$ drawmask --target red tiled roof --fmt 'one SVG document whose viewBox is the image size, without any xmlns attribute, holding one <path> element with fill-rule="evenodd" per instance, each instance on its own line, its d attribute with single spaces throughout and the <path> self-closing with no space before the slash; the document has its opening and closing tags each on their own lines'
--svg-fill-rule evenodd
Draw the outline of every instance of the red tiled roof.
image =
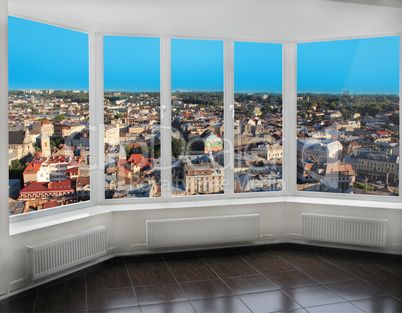
<svg viewBox="0 0 402 313">
<path fill-rule="evenodd" d="M 30 162 L 26 167 L 23 173 L 24 174 L 36 174 L 39 170 L 41 166 L 42 162 L 43 161 L 37 162 L 33 161 L 35 162 Z"/>
<path fill-rule="evenodd" d="M 74 192 L 74 190 L 72 187 L 72 183 L 70 179 L 66 179 L 65 181 L 45 182 L 38 182 L 36 181 L 32 183 L 26 187 L 21 190 L 20 193 L 24 193 L 43 192 L 56 192 L 54 191 L 63 192 Z"/>
<path fill-rule="evenodd" d="M 46 120 L 42 120 L 40 123 L 41 127 L 42 126 L 45 124 L 51 124 L 51 122 L 50 121 L 45 119 Z"/>
<path fill-rule="evenodd" d="M 389 136 L 390 135 L 389 132 L 385 131 L 379 131 L 377 132 L 379 136 Z"/>
<path fill-rule="evenodd" d="M 78 174 L 79 170 L 77 167 L 75 167 L 73 168 L 68 169 L 64 172 L 66 172 L 66 174 L 71 174 L 69 173 L 74 174 Z"/>
<path fill-rule="evenodd" d="M 142 171 L 151 166 L 152 162 L 152 158 L 145 158 L 140 154 L 132 154 L 129 159 L 128 162 L 129 163 L 134 164 L 140 167 L 141 171 Z"/>
</svg>

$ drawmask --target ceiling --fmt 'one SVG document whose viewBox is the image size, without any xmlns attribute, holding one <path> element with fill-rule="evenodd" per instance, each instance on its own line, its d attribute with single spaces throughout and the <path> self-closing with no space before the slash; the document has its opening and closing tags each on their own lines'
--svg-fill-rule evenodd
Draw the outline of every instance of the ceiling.
<svg viewBox="0 0 402 313">
<path fill-rule="evenodd" d="M 9 14 L 83 31 L 111 34 L 164 35 L 192 37 L 227 38 L 249 40 L 284 41 L 304 41 L 402 33 L 402 0 L 112 0 L 9 0 Z"/>
</svg>

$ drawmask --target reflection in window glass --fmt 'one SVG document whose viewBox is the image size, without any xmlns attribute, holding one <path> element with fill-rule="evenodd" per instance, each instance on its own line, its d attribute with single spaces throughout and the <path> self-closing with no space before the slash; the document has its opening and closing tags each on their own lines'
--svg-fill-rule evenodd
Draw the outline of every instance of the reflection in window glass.
<svg viewBox="0 0 402 313">
<path fill-rule="evenodd" d="M 390 196 L 399 194 L 399 41 L 399 37 L 377 38 L 298 44 L 298 107 L 297 130 L 298 137 L 297 150 L 297 172 L 298 190 L 305 191 Z"/>
<path fill-rule="evenodd" d="M 234 188 L 235 193 L 267 191 L 279 191 L 283 189 L 282 170 L 282 46 L 279 44 L 235 42 L 235 60 L 234 75 L 235 79 L 234 144 L 235 153 L 234 166 L 235 183 Z"/>
<path fill-rule="evenodd" d="M 89 144 L 88 77 L 88 35 L 60 28 L 9 16 L 9 118 L 8 122 L 9 136 L 9 215 L 29 212 L 62 206 L 67 204 L 89 200 L 90 196 Z"/>
<path fill-rule="evenodd" d="M 223 182 L 224 178 L 223 159 L 223 41 L 173 39 L 171 43 L 172 102 L 172 196 L 178 196 L 216 194 L 223 193 Z"/>
<path fill-rule="evenodd" d="M 160 115 L 160 38 L 120 37 L 111 37 L 104 37 L 104 118 L 105 128 L 104 133 L 105 149 L 105 199 L 161 197 L 160 181 L 161 176 Z"/>
</svg>

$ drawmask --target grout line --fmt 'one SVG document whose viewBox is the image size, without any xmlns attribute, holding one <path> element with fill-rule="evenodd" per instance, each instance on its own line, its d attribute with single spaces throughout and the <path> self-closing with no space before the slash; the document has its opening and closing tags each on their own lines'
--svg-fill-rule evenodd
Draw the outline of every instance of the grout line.
<svg viewBox="0 0 402 313">
<path fill-rule="evenodd" d="M 36 306 L 38 299 L 39 294 L 39 290 L 37 290 L 34 304 L 33 309 L 33 313 L 35 312 Z"/>
<path fill-rule="evenodd" d="M 126 271 L 127 274 L 131 284 L 135 298 L 136 298 L 138 305 L 139 308 L 141 313 L 142 313 L 142 311 L 140 303 L 137 295 L 136 294 L 135 288 L 131 279 L 130 273 L 127 266 L 126 261 L 127 260 L 124 260 L 124 264 Z"/>
<path fill-rule="evenodd" d="M 242 301 L 242 300 L 236 292 L 230 288 L 230 287 L 224 280 L 224 279 L 219 276 L 207 261 L 205 261 L 203 257 L 201 257 L 203 260 L 208 266 L 215 274 L 221 281 L 233 294 L 238 300 L 250 310 L 250 312 L 253 312 L 249 306 L 247 306 L 247 304 Z M 230 253 L 237 256 L 237 253 L 233 252 Z M 224 254 L 222 255 L 226 255 L 228 254 Z M 223 263 L 218 263 L 221 264 Z M 224 262 L 223 264 L 225 264 Z"/>
<path fill-rule="evenodd" d="M 191 301 L 187 295 L 184 291 L 182 287 L 177 279 L 173 273 L 171 269 L 166 262 L 164 258 L 162 258 L 162 260 L 169 271 L 171 275 L 172 275 L 176 282 L 183 294 L 187 299 L 187 300 L 190 304 L 194 310 L 194 312 L 197 312 Z"/>
</svg>

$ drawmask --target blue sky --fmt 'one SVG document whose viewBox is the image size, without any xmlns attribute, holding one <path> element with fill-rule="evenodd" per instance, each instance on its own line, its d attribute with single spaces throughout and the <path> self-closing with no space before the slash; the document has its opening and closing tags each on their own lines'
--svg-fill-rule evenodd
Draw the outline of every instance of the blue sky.
<svg viewBox="0 0 402 313">
<path fill-rule="evenodd" d="M 13 17 L 9 17 L 9 89 L 47 89 L 88 90 L 89 86 L 89 76 L 88 69 L 89 65 L 88 52 L 88 35 L 81 33 L 47 25 Z"/>
<path fill-rule="evenodd" d="M 116 91 L 160 91 L 160 38 L 121 37 L 111 36 L 104 36 L 104 89 Z"/>
<path fill-rule="evenodd" d="M 194 40 L 172 39 L 171 46 L 171 68 L 172 90 L 176 90 L 189 91 L 193 90 L 206 91 L 223 91 L 224 77 L 223 66 L 223 42 L 210 40 Z"/>
<path fill-rule="evenodd" d="M 318 93 L 322 92 L 337 93 L 348 91 L 351 93 L 390 93 L 395 94 L 399 92 L 399 37 L 392 37 L 372 38 L 299 44 L 297 48 L 298 54 L 298 92 L 302 92 L 313 91 Z"/>
<path fill-rule="evenodd" d="M 353 93 L 399 93 L 399 37 L 378 38 L 298 44 L 298 92 L 339 93 L 346 91 Z M 88 35 L 9 16 L 9 89 L 73 89 L 88 90 L 89 83 L 88 72 Z M 104 38 L 104 76 L 105 90 L 156 91 L 160 90 L 160 42 L 158 38 L 120 37 L 108 37 Z M 171 39 L 172 90 L 223 91 L 223 41 Z M 253 43 L 235 42 L 235 92 L 282 92 L 282 46 L 277 44 Z"/>
<path fill-rule="evenodd" d="M 234 82 L 235 92 L 267 92 L 282 93 L 282 44 L 235 42 L 234 51 Z"/>
</svg>

